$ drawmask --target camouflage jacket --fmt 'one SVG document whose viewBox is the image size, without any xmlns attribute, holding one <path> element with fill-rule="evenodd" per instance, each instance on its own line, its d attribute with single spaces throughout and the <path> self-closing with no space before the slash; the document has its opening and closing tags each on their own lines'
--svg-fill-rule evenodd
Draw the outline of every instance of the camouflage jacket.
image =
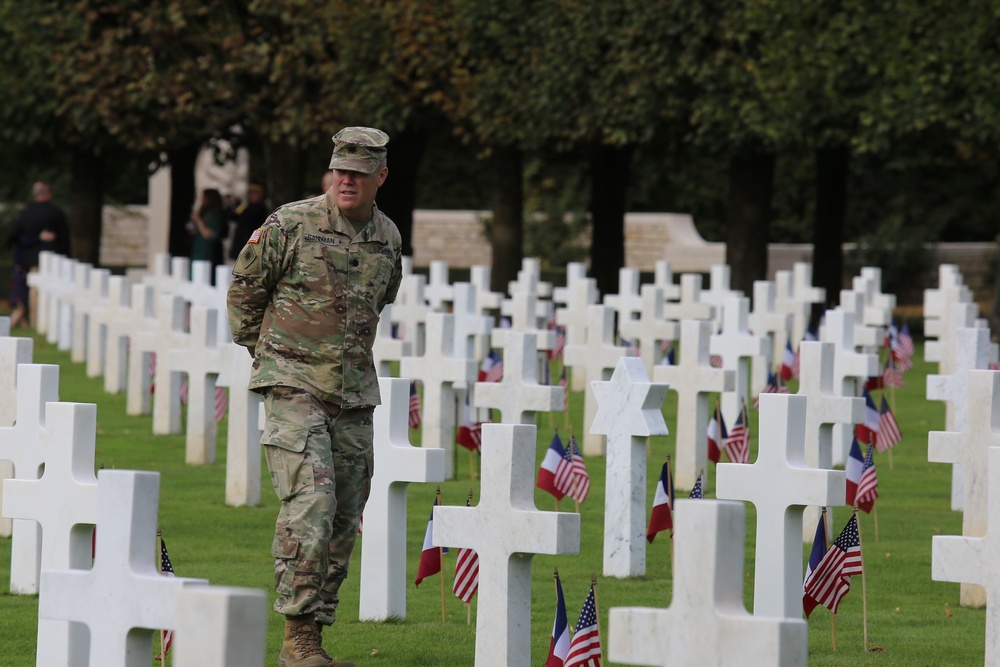
<svg viewBox="0 0 1000 667">
<path fill-rule="evenodd" d="M 255 351 L 249 389 L 280 385 L 299 387 L 320 398 L 350 409 L 380 404 L 372 348 L 381 309 L 396 298 L 401 279 L 401 237 L 394 223 L 375 207 L 372 219 L 355 238 L 353 227 L 326 195 L 279 207 L 243 248 L 234 267 L 232 283 L 228 293 L 228 314 L 234 341 Z"/>
</svg>

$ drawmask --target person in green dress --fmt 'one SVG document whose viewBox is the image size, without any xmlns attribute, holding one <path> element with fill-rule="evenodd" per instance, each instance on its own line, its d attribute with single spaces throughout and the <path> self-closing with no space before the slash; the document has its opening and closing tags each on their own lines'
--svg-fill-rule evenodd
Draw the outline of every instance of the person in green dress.
<svg viewBox="0 0 1000 667">
<path fill-rule="evenodd" d="M 192 243 L 191 259 L 211 261 L 214 267 L 223 261 L 222 242 L 226 235 L 226 221 L 221 194 L 217 189 L 210 188 L 203 190 L 200 205 L 192 214 L 193 227 L 192 232 L 194 236 Z"/>
</svg>

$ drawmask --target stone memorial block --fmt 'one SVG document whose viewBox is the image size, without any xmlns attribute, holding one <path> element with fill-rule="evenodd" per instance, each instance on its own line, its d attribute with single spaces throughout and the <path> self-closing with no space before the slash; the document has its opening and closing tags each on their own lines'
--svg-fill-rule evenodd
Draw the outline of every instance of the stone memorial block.
<svg viewBox="0 0 1000 667">
<path fill-rule="evenodd" d="M 433 510 L 433 545 L 473 549 L 479 557 L 479 579 L 475 661 L 477 667 L 503 667 L 531 664 L 531 560 L 534 554 L 577 554 L 580 546 L 580 515 L 575 513 L 539 511 L 534 504 L 534 493 L 536 446 L 536 427 L 532 425 L 483 424 L 482 473 L 479 504 L 474 507 L 436 506 Z"/>
<path fill-rule="evenodd" d="M 964 432 L 968 426 L 967 418 L 969 397 L 968 392 L 968 370 L 987 369 L 990 359 L 989 330 L 972 327 L 962 327 L 949 336 L 948 366 L 955 371 L 949 375 L 928 375 L 926 395 L 928 400 L 946 401 L 946 420 L 945 431 L 954 432 Z M 964 485 L 965 476 L 961 463 L 956 463 L 952 470 L 951 509 L 958 511 L 963 509 L 965 496 Z"/>
<path fill-rule="evenodd" d="M 539 384 L 537 376 L 537 340 L 535 334 L 513 331 L 506 329 L 495 329 L 492 338 L 493 346 L 503 350 L 503 379 L 499 382 L 476 382 L 473 407 L 499 409 L 502 423 L 534 424 L 536 412 L 556 412 L 562 410 L 565 399 L 565 390 L 560 386 Z"/>
<path fill-rule="evenodd" d="M 654 369 L 653 381 L 667 383 L 672 391 L 678 394 L 677 402 L 676 445 L 673 470 L 675 488 L 683 490 L 692 489 L 702 471 L 706 469 L 707 455 L 707 430 L 709 403 L 709 394 L 733 391 L 735 382 L 735 373 L 731 370 L 711 367 L 709 359 L 709 347 L 712 323 L 705 320 L 684 320 L 681 324 L 681 346 L 677 366 L 659 365 Z"/>
<path fill-rule="evenodd" d="M 262 395 L 248 389 L 251 375 L 253 358 L 249 356 L 245 347 L 229 342 L 219 346 L 222 368 L 216 381 L 217 386 L 228 387 L 228 419 L 226 465 L 226 504 L 232 506 L 255 506 L 260 502 L 261 488 L 261 439 Z"/>
<path fill-rule="evenodd" d="M 361 543 L 361 562 L 359 619 L 363 621 L 382 621 L 391 617 L 406 618 L 406 568 L 407 490 L 410 482 L 439 482 L 445 479 L 445 451 L 411 446 L 408 435 L 409 380 L 381 377 L 379 381 L 382 403 L 374 409 L 374 475 L 371 481 L 369 498 L 365 507 L 363 519 L 364 530 Z"/>
<path fill-rule="evenodd" d="M 442 260 L 432 260 L 429 267 L 429 278 L 424 291 L 425 299 L 433 312 L 445 312 L 448 304 L 452 302 L 453 297 L 452 286 L 449 280 L 449 270 L 448 263 Z"/>
<path fill-rule="evenodd" d="M 180 589 L 177 595 L 176 637 L 173 643 L 173 667 L 256 667 L 264 664 L 265 640 L 267 633 L 268 600 L 264 590 L 211 586 L 191 586 Z"/>
<path fill-rule="evenodd" d="M 91 308 L 87 320 L 88 329 L 87 336 L 86 373 L 87 377 L 99 377 L 105 374 L 106 368 L 111 367 L 117 372 L 123 374 L 125 369 L 125 355 L 127 351 L 123 338 L 111 339 L 109 333 L 112 329 L 111 322 L 118 318 L 131 316 L 132 312 L 130 302 L 130 283 L 126 276 L 109 276 L 107 280 L 106 297 Z M 113 356 L 116 362 L 110 361 Z"/>
<path fill-rule="evenodd" d="M 663 344 L 675 341 L 679 335 L 679 322 L 666 319 L 663 314 L 665 301 L 662 287 L 650 284 L 641 287 L 641 301 L 642 305 L 637 318 L 624 320 L 619 319 L 619 331 L 623 338 L 637 343 L 640 357 L 645 365 L 647 374 L 651 376 L 663 357 Z"/>
<path fill-rule="evenodd" d="M 55 402 L 45 406 L 48 425 L 44 435 L 46 458 L 43 475 L 38 479 L 12 479 L 4 489 L 4 509 L 10 517 L 37 523 L 42 533 L 40 570 L 89 569 L 91 565 L 91 543 L 93 527 L 97 520 L 98 484 L 95 473 L 96 405 Z M 81 665 L 89 642 L 85 627 L 78 624 L 40 618 L 37 631 L 36 665 Z"/>
<path fill-rule="evenodd" d="M 754 281 L 752 310 L 748 316 L 748 329 L 755 334 L 767 338 L 768 348 L 765 355 L 754 356 L 751 365 L 751 377 L 750 386 L 751 396 L 757 396 L 761 389 L 766 386 L 769 374 L 776 371 L 776 367 L 783 356 L 791 331 L 792 318 L 791 314 L 779 311 L 776 306 L 775 285 L 769 281 Z"/>
<path fill-rule="evenodd" d="M 455 385 L 464 386 L 473 381 L 477 373 L 475 361 L 469 357 L 453 357 L 454 345 L 453 341 L 454 329 L 453 315 L 444 313 L 431 313 L 427 315 L 426 351 L 423 356 L 404 357 L 400 363 L 400 375 L 419 381 L 423 384 L 423 411 L 421 427 L 421 446 L 445 449 L 446 480 L 453 478 L 452 453 L 455 442 L 454 432 L 456 417 Z"/>
<path fill-rule="evenodd" d="M 654 284 L 663 290 L 664 298 L 668 301 L 676 301 L 680 299 L 681 295 L 680 286 L 674 282 L 673 273 L 670 261 L 666 260 L 657 260 L 654 266 Z"/>
<path fill-rule="evenodd" d="M 1000 450 L 994 444 L 983 448 L 987 453 L 988 467 L 983 476 L 988 478 L 985 484 L 988 520 L 982 536 L 946 536 L 936 535 L 932 537 L 932 580 L 945 581 L 973 585 L 985 592 L 985 652 L 984 667 L 995 667 L 1000 666 L 1000 570 L 997 566 L 997 556 L 1000 552 Z"/>
<path fill-rule="evenodd" d="M 963 428 L 957 432 L 930 432 L 928 438 L 928 460 L 932 462 L 962 464 L 963 482 L 962 488 L 963 536 L 969 538 L 986 536 L 989 519 L 988 510 L 996 506 L 988 497 L 999 495 L 997 488 L 991 489 L 992 471 L 989 451 L 1000 446 L 1000 373 L 986 370 L 969 370 L 967 374 L 967 418 Z M 986 603 L 985 590 L 970 583 L 963 583 L 961 591 L 961 604 L 965 606 L 981 606 Z"/>
<path fill-rule="evenodd" d="M 189 465 L 206 465 L 215 461 L 217 427 L 215 418 L 216 380 L 222 368 L 222 358 L 216 339 L 218 328 L 218 310 L 194 305 L 190 311 L 190 330 L 187 347 L 170 349 L 168 356 L 171 373 L 187 374 L 187 420 L 185 462 Z"/>
<path fill-rule="evenodd" d="M 858 424 L 864 421 L 866 412 L 864 398 L 842 395 L 836 385 L 834 369 L 836 353 L 834 343 L 814 341 L 803 341 L 800 346 L 800 379 L 796 395 L 806 397 L 804 449 L 805 465 L 811 468 L 833 469 L 833 424 Z M 810 544 L 814 541 L 815 527 L 821 514 L 821 506 L 808 506 L 803 515 L 803 543 Z"/>
<path fill-rule="evenodd" d="M 608 382 L 592 381 L 592 390 L 599 408 L 590 430 L 607 437 L 606 481 L 603 572 L 605 576 L 623 578 L 645 575 L 646 519 L 646 439 L 650 436 L 667 435 L 668 430 L 660 409 L 669 387 L 664 383 L 650 383 L 641 359 L 622 356 Z"/>
<path fill-rule="evenodd" d="M 73 336 L 71 344 L 71 360 L 75 363 L 87 363 L 87 353 L 90 349 L 89 336 L 91 332 L 90 320 L 91 312 L 95 309 L 100 309 L 105 306 L 108 296 L 108 280 L 111 272 L 107 269 L 90 268 L 88 271 L 87 286 L 83 293 L 74 298 L 73 309 Z M 98 341 L 98 349 L 103 341 Z"/>
<path fill-rule="evenodd" d="M 11 462 L 15 479 L 39 479 L 45 459 L 46 404 L 58 401 L 59 367 L 54 365 L 22 364 L 17 368 L 17 380 L 16 419 L 12 426 L 0 428 L 0 460 Z M 10 591 L 14 594 L 32 595 L 38 593 L 38 576 L 40 565 L 41 528 L 35 521 L 16 519 L 12 524 Z"/>
<path fill-rule="evenodd" d="M 805 667 L 808 657 L 807 623 L 800 618 L 778 619 L 752 615 L 746 611 L 743 600 L 745 509 L 741 502 L 677 499 L 674 518 L 676 540 L 672 602 L 669 608 L 612 608 L 609 615 L 608 659 L 617 663 L 658 667 L 692 666 L 707 667 L 728 667 L 732 665 L 768 665 L 782 667 Z"/>
<path fill-rule="evenodd" d="M 679 321 L 689 319 L 714 321 L 717 308 L 701 301 L 702 287 L 702 276 L 698 274 L 681 274 L 681 291 L 680 300 L 676 303 L 666 303 L 663 313 L 666 319 Z"/>
<path fill-rule="evenodd" d="M 754 589 L 754 615 L 778 618 L 798 618 L 802 608 L 803 563 L 802 554 L 803 508 L 808 505 L 841 506 L 845 501 L 846 480 L 844 471 L 824 470 L 807 466 L 804 456 L 807 397 L 784 394 L 761 394 L 760 399 L 760 426 L 758 455 L 753 465 L 720 463 L 717 468 L 716 494 L 719 499 L 748 501 L 754 504 L 757 517 Z"/>
<path fill-rule="evenodd" d="M 710 352 L 721 356 L 723 360 L 723 368 L 734 371 L 734 391 L 722 393 L 721 408 L 725 422 L 730 425 L 735 424 L 744 404 L 749 405 L 750 360 L 755 357 L 764 356 L 770 344 L 766 338 L 751 333 L 748 327 L 749 307 L 749 299 L 740 296 L 728 299 L 722 307 L 723 313 L 723 324 L 721 332 L 710 337 Z"/>
<path fill-rule="evenodd" d="M 821 341 L 834 344 L 834 372 L 833 389 L 840 396 L 855 397 L 860 394 L 859 389 L 867 378 L 881 373 L 877 354 L 860 353 L 855 350 L 854 335 L 854 315 L 839 308 L 826 311 L 825 326 L 821 328 Z M 840 423 L 835 423 L 833 427 L 833 465 L 841 465 L 845 463 L 853 438 L 853 427 Z"/>
<path fill-rule="evenodd" d="M 156 538 L 159 473 L 118 470 L 100 470 L 98 477 L 98 508 L 95 556 L 92 570 L 48 570 L 42 573 L 38 607 L 39 618 L 77 622 L 87 625 L 90 637 L 90 665 L 149 667 L 154 628 L 175 629 L 177 625 L 177 596 L 184 587 L 208 583 L 203 580 L 161 576 L 155 567 L 159 557 Z"/>
<path fill-rule="evenodd" d="M 424 352 L 424 346 L 425 324 L 431 311 L 424 298 L 425 278 L 422 274 L 411 274 L 403 277 L 391 312 L 392 318 L 391 322 L 398 325 L 400 338 L 411 343 L 413 356 L 422 356 Z"/>
<path fill-rule="evenodd" d="M 564 363 L 574 368 L 583 367 L 586 376 L 591 382 L 608 380 L 621 357 L 626 356 L 635 356 L 634 351 L 626 347 L 615 345 L 614 311 L 610 307 L 601 305 L 588 306 L 587 331 L 584 344 L 577 346 L 566 345 L 564 355 Z M 603 435 L 593 433 L 591 429 L 597 410 L 596 400 L 592 390 L 586 392 L 584 406 L 584 430 L 583 453 L 587 455 L 603 455 L 605 451 L 605 439 Z"/>
</svg>

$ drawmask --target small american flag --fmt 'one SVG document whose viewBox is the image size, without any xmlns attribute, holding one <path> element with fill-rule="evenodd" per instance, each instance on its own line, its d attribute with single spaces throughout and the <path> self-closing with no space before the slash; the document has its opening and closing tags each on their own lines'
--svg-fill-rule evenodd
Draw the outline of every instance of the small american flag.
<svg viewBox="0 0 1000 667">
<path fill-rule="evenodd" d="M 861 546 L 856 513 L 851 518 L 840 535 L 829 549 L 804 585 L 805 593 L 814 600 L 836 613 L 840 602 L 850 589 L 850 577 L 861 573 L 863 568 Z"/>
<path fill-rule="evenodd" d="M 215 389 L 215 398 L 214 405 L 215 409 L 214 416 L 216 422 L 220 422 L 226 415 L 228 404 L 228 394 L 226 388 L 217 386 Z"/>
<path fill-rule="evenodd" d="M 571 497 L 579 503 L 583 503 L 588 495 L 590 487 L 590 481 L 589 474 L 585 465 L 580 449 L 574 436 L 572 436 L 566 450 L 571 453 L 572 461 L 571 476 L 572 474 L 571 489 L 567 495 Z"/>
<path fill-rule="evenodd" d="M 878 496 L 878 480 L 873 458 L 873 447 L 869 443 L 863 464 L 862 475 L 856 492 L 855 503 L 858 507 L 869 514 Z"/>
<path fill-rule="evenodd" d="M 698 475 L 698 477 L 695 484 L 690 493 L 689 498 L 692 499 L 703 499 L 703 481 L 704 473 Z"/>
<path fill-rule="evenodd" d="M 412 429 L 419 428 L 422 422 L 420 397 L 417 391 L 416 382 L 411 382 L 409 398 L 408 427 Z"/>
<path fill-rule="evenodd" d="M 564 667 L 600 667 L 602 655 L 593 585 L 585 601 L 571 641 L 568 654 L 564 663 Z"/>
<path fill-rule="evenodd" d="M 898 424 L 884 396 L 883 395 L 879 419 L 879 427 L 875 437 L 875 443 L 877 451 L 882 452 L 899 443 L 902 437 Z"/>
<path fill-rule="evenodd" d="M 746 407 L 744 405 L 736 421 L 730 430 L 728 436 L 724 442 L 724 446 L 727 456 L 731 462 L 744 464 L 749 463 L 749 430 L 746 423 Z"/>
<path fill-rule="evenodd" d="M 160 551 L 160 573 L 162 576 L 173 577 L 175 576 L 171 561 L 169 557 L 165 543 L 162 537 L 159 537 Z M 172 645 L 173 635 L 173 630 L 161 630 L 161 648 L 160 659 L 164 658 Z"/>
<path fill-rule="evenodd" d="M 457 555 L 456 571 L 453 587 L 453 593 L 465 603 L 469 604 L 478 589 L 479 575 L 479 561 L 477 553 L 473 549 L 460 548 Z M 467 507 L 471 507 L 471 500 L 467 500 Z"/>
<path fill-rule="evenodd" d="M 716 368 L 723 368 L 723 356 L 715 354 L 710 354 L 709 360 L 711 367 Z"/>
</svg>

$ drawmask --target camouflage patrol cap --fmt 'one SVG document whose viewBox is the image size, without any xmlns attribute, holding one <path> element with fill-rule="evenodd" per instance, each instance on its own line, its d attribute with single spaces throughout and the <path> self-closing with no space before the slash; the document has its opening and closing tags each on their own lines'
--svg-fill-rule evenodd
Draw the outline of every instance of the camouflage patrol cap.
<svg viewBox="0 0 1000 667">
<path fill-rule="evenodd" d="M 365 127 L 346 127 L 332 137 L 334 148 L 329 168 L 371 174 L 377 169 L 380 162 L 386 158 L 386 148 L 389 138 L 387 134 L 378 129 Z"/>
</svg>

